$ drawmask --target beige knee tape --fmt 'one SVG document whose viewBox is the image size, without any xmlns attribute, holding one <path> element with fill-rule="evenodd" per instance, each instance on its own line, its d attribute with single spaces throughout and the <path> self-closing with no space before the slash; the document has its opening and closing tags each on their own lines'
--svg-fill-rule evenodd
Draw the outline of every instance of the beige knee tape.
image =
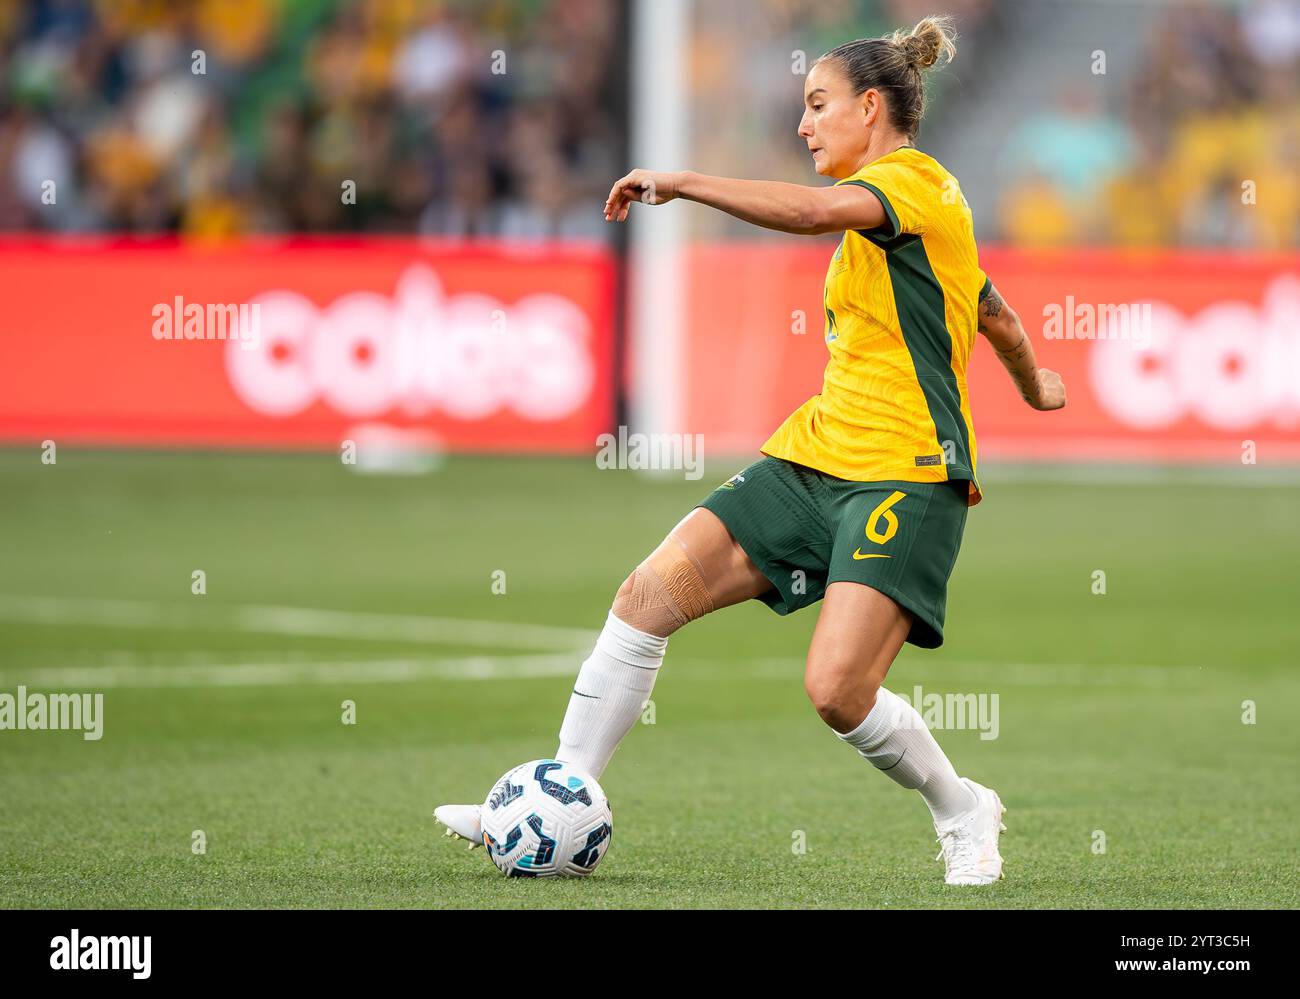
<svg viewBox="0 0 1300 999">
<path fill-rule="evenodd" d="M 653 554 L 635 570 L 631 594 L 619 599 L 616 613 L 619 618 L 634 628 L 652 634 L 668 634 L 690 621 L 709 613 L 714 607 L 702 574 L 696 562 L 680 546 L 665 546 Z"/>
</svg>

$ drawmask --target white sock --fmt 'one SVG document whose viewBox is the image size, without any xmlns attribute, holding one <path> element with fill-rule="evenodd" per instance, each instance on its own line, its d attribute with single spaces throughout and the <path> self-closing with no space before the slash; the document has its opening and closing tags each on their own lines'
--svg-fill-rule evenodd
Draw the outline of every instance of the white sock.
<svg viewBox="0 0 1300 999">
<path fill-rule="evenodd" d="M 620 742 L 640 716 L 650 696 L 666 649 L 667 639 L 637 630 L 615 616 L 611 609 L 591 655 L 582 663 L 560 732 L 560 743 L 554 758 L 580 767 L 599 779 Z"/>
<path fill-rule="evenodd" d="M 977 802 L 973 792 L 961 780 L 919 714 L 911 704 L 881 686 L 877 692 L 875 704 L 862 723 L 849 733 L 836 733 L 841 739 L 857 748 L 859 754 L 903 787 L 919 791 L 929 807 L 936 824 L 944 824 L 973 808 Z"/>
</svg>

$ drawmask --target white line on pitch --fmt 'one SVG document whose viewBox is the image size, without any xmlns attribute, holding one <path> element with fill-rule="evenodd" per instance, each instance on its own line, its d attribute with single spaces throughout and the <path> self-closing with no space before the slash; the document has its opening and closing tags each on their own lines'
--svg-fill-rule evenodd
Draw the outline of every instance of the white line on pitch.
<svg viewBox="0 0 1300 999">
<path fill-rule="evenodd" d="M 470 681 L 564 677 L 576 676 L 580 656 L 574 653 L 526 656 L 482 656 L 341 661 L 302 661 L 148 664 L 113 662 L 102 666 L 38 667 L 23 671 L 10 668 L 0 673 L 0 686 L 12 687 L 20 683 L 35 688 L 184 688 L 355 683 L 398 683 L 437 680 Z M 946 688 L 977 682 L 994 686 L 1067 686 L 1164 688 L 1183 685 L 1212 675 L 1198 667 L 1179 666 L 997 663 L 946 659 L 923 677 L 911 671 L 891 678 L 893 689 L 908 690 L 915 683 Z M 729 660 L 677 657 L 675 673 L 686 676 L 705 667 L 714 679 L 720 672 L 737 678 L 770 679 L 784 676 L 796 679 L 802 674 L 803 660 L 766 658 Z"/>
<path fill-rule="evenodd" d="M 21 684 L 34 688 L 64 689 L 139 688 L 182 688 L 311 685 L 414 682 L 432 680 L 472 681 L 567 676 L 576 675 L 580 663 L 574 655 L 548 655 L 540 656 L 479 656 L 439 659 L 393 659 L 361 661 L 298 663 L 231 663 L 200 665 L 146 666 L 118 665 L 97 667 L 39 668 L 24 672 L 9 669 L 0 675 L 0 685 L 11 687 Z"/>
<path fill-rule="evenodd" d="M 105 627 L 234 630 L 253 633 L 501 648 L 543 649 L 568 655 L 488 656 L 435 659 L 410 658 L 326 663 L 291 660 L 302 653 L 286 650 L 284 660 L 269 663 L 185 664 L 152 667 L 111 661 L 103 666 L 38 669 L 11 682 L 57 686 L 212 686 L 266 683 L 400 682 L 428 679 L 482 679 L 564 675 L 575 672 L 582 655 L 594 642 L 594 632 L 548 625 L 256 605 L 214 606 L 215 615 L 172 604 L 87 598 L 16 597 L 0 595 L 0 619 L 41 624 L 93 624 Z M 952 681 L 1028 686 L 1084 685 L 1158 688 L 1182 685 L 1204 678 L 1222 678 L 1232 670 L 1191 665 L 1044 663 L 909 659 L 895 665 L 889 681 L 896 684 L 924 681 L 950 686 Z M 804 660 L 761 658 L 731 661 L 673 658 L 686 669 L 689 663 L 721 663 L 740 677 L 801 676 Z"/>
<path fill-rule="evenodd" d="M 203 610 L 153 602 L 83 598 L 0 596 L 0 619 L 39 624 L 89 624 L 107 627 L 224 630 L 296 636 L 403 642 L 421 644 L 574 651 L 593 645 L 596 632 L 542 624 L 256 605 L 214 605 Z"/>
<path fill-rule="evenodd" d="M 249 632 L 388 641 L 397 640 L 415 643 L 477 645 L 488 647 L 575 649 L 595 643 L 595 632 L 538 624 L 361 612 L 349 612 L 270 606 L 245 606 L 236 609 L 236 627 Z"/>
</svg>

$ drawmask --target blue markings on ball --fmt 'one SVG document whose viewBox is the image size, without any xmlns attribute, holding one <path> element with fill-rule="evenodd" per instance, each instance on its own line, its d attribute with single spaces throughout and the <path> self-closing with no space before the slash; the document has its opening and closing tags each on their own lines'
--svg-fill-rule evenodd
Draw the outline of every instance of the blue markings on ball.
<svg viewBox="0 0 1300 999">
<path fill-rule="evenodd" d="M 574 856 L 573 862 L 576 866 L 585 867 L 593 867 L 601 856 L 600 845 L 608 839 L 613 831 L 609 823 L 603 823 L 599 828 L 592 830 L 583 849 Z"/>
<path fill-rule="evenodd" d="M 484 841 L 490 853 L 494 851 L 498 856 L 505 856 L 512 852 L 522 838 L 522 828 L 519 824 L 508 832 L 504 846 L 493 840 L 490 834 L 484 833 Z"/>
<path fill-rule="evenodd" d="M 519 866 L 532 867 L 543 867 L 550 863 L 554 856 L 556 845 L 556 840 L 545 835 L 543 829 L 542 818 L 534 812 L 526 821 L 539 838 L 539 846 L 533 858 L 522 858 Z M 523 861 L 528 861 L 527 865 Z"/>
<path fill-rule="evenodd" d="M 541 761 L 535 770 L 534 777 L 538 782 L 543 792 L 557 799 L 561 804 L 568 805 L 579 801 L 588 807 L 593 804 L 589 791 L 583 786 L 576 790 L 549 779 L 546 775 L 553 770 L 559 769 L 564 765 L 555 761 Z"/>
<path fill-rule="evenodd" d="M 510 803 L 525 793 L 523 785 L 513 785 L 507 777 L 503 779 L 493 792 L 489 799 L 489 808 L 493 811 Z"/>
</svg>

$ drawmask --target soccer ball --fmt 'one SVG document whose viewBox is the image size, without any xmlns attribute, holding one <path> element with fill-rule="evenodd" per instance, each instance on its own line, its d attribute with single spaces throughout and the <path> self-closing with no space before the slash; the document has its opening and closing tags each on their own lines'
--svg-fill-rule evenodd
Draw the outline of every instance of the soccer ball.
<svg viewBox="0 0 1300 999">
<path fill-rule="evenodd" d="M 612 817 L 607 798 L 597 781 L 589 774 L 569 764 L 551 759 L 540 759 L 520 764 L 498 780 L 482 806 L 481 818 L 484 846 L 493 863 L 508 877 L 589 876 L 607 850 L 612 837 Z"/>
</svg>

